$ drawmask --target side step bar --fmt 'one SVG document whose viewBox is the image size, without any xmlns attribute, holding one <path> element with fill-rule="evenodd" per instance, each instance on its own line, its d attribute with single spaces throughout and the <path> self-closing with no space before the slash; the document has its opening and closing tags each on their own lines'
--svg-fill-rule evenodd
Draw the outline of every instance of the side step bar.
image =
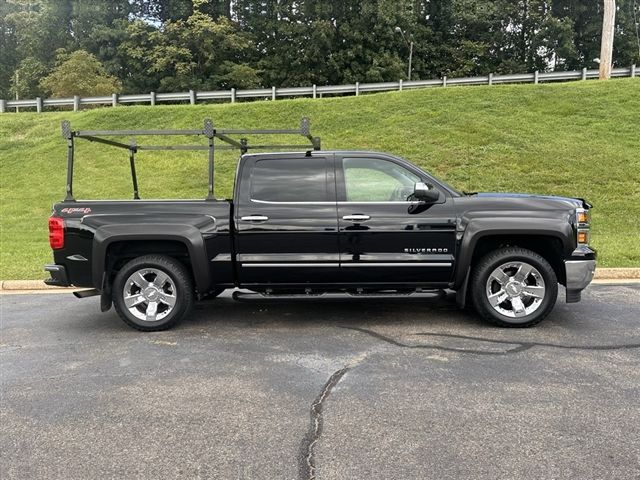
<svg viewBox="0 0 640 480">
<path fill-rule="evenodd" d="M 88 289 L 90 290 L 86 290 L 76 291 L 72 294 L 78 298 L 86 298 L 88 297 L 100 295 L 100 292 L 96 289 Z"/>
<path fill-rule="evenodd" d="M 233 300 L 242 302 L 246 301 L 283 300 L 304 300 L 327 299 L 332 300 L 337 299 L 360 298 L 383 299 L 412 298 L 441 298 L 445 296 L 446 292 L 440 289 L 405 292 L 369 292 L 358 293 L 346 292 L 314 292 L 295 294 L 263 293 L 234 291 L 232 295 Z"/>
</svg>

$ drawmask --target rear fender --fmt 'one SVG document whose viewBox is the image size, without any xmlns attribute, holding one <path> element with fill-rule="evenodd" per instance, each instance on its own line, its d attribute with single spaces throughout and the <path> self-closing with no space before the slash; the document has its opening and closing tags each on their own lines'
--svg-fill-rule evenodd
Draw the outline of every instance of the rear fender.
<svg viewBox="0 0 640 480">
<path fill-rule="evenodd" d="M 103 285 L 102 277 L 105 270 L 107 249 L 110 245 L 116 242 L 162 240 L 176 241 L 184 244 L 188 252 L 191 266 L 196 286 L 199 292 L 205 292 L 209 290 L 210 284 L 210 275 L 206 250 L 204 241 L 201 231 L 192 225 L 165 223 L 157 224 L 116 224 L 102 226 L 96 229 L 93 241 L 92 270 L 92 280 L 95 288 L 102 289 Z"/>
</svg>

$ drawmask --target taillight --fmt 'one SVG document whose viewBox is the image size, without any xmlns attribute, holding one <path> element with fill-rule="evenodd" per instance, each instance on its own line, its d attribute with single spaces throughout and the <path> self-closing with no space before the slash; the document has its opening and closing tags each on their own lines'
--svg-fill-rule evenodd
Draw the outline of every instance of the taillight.
<svg viewBox="0 0 640 480">
<path fill-rule="evenodd" d="M 49 239 L 50 245 L 52 249 L 62 249 L 64 246 L 64 219 L 57 217 L 49 217 Z"/>
</svg>

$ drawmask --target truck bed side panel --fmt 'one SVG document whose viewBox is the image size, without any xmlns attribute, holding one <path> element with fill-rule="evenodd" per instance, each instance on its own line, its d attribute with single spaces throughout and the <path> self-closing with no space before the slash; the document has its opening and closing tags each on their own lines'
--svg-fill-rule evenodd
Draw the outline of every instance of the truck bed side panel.
<svg viewBox="0 0 640 480">
<path fill-rule="evenodd" d="M 234 285 L 233 254 L 230 221 L 231 203 L 226 201 L 80 201 L 59 203 L 54 206 L 54 215 L 65 218 L 65 247 L 54 251 L 55 262 L 66 267 L 70 282 L 75 286 L 101 288 L 103 271 L 110 266 L 109 254 L 117 250 L 134 248 L 138 254 L 145 254 L 145 248 L 152 249 L 161 242 L 173 242 L 186 248 L 198 290 L 203 293 L 220 285 Z"/>
</svg>

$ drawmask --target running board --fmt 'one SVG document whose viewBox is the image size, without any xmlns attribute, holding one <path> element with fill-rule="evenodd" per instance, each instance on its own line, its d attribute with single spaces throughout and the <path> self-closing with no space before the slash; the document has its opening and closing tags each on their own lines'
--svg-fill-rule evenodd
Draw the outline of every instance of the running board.
<svg viewBox="0 0 640 480">
<path fill-rule="evenodd" d="M 244 292 L 236 291 L 232 293 L 232 298 L 237 301 L 270 300 L 303 300 L 326 299 L 368 298 L 383 299 L 412 298 L 440 298 L 447 294 L 443 289 L 435 289 L 433 290 L 426 290 L 409 292 L 405 293 L 401 292 L 396 293 L 390 292 L 365 292 L 361 293 L 343 292 L 314 292 L 295 294 L 262 293 L 254 292 Z"/>
<path fill-rule="evenodd" d="M 88 289 L 90 290 L 86 290 L 76 291 L 72 294 L 78 298 L 85 298 L 99 295 L 101 293 L 96 289 Z"/>
</svg>

